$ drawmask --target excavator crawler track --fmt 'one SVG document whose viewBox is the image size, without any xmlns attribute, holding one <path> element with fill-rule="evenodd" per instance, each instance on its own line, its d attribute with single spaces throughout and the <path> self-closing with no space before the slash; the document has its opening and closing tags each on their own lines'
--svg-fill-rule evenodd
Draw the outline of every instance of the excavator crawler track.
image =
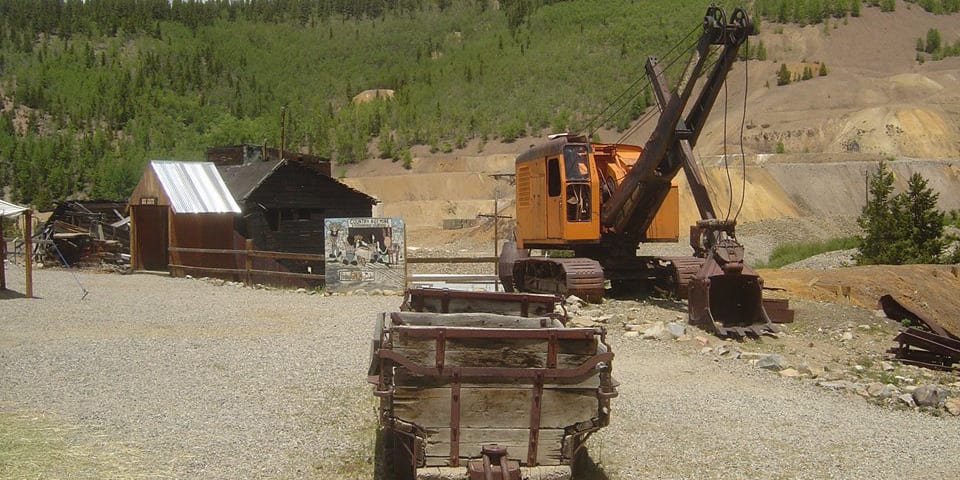
<svg viewBox="0 0 960 480">
<path fill-rule="evenodd" d="M 529 257 L 516 260 L 513 267 L 513 284 L 520 292 L 528 292 L 558 294 L 564 296 L 575 295 L 587 301 L 596 303 L 602 300 L 604 289 L 604 279 L 602 267 L 597 261 L 585 258 L 561 258 Z"/>
</svg>

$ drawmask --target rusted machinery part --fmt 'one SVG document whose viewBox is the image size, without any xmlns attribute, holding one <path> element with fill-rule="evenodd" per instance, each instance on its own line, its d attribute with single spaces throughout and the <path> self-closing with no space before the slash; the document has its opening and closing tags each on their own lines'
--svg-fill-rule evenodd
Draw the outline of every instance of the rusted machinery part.
<svg viewBox="0 0 960 480">
<path fill-rule="evenodd" d="M 947 336 L 921 330 L 917 328 L 905 328 L 893 339 L 899 344 L 887 352 L 895 354 L 895 359 L 903 363 L 934 369 L 960 371 L 960 369 L 953 366 L 960 361 L 960 340 Z"/>
<path fill-rule="evenodd" d="M 700 270 L 690 282 L 688 305 L 689 305 L 689 322 L 722 337 L 758 337 L 767 333 L 774 333 L 780 330 L 771 320 L 763 307 L 762 294 L 762 280 L 753 270 L 739 262 L 735 265 L 729 264 L 722 266 L 715 256 L 711 255 L 706 260 Z"/>
<path fill-rule="evenodd" d="M 705 259 L 698 257 L 686 256 L 688 257 L 665 257 L 665 260 L 669 262 L 673 272 L 671 276 L 669 285 L 673 294 L 678 298 L 684 299 L 688 298 L 689 290 L 689 285 L 703 266 Z"/>
<path fill-rule="evenodd" d="M 513 270 L 513 279 L 515 287 L 523 292 L 557 294 L 565 296 L 575 295 L 589 302 L 598 303 L 602 300 L 604 289 L 604 281 L 603 270 L 598 261 L 585 258 L 561 258 L 530 257 L 518 259 L 515 263 Z"/>
<path fill-rule="evenodd" d="M 498 263 L 498 275 L 501 283 L 505 291 L 510 292 L 515 290 L 513 276 L 513 266 L 518 259 L 529 257 L 529 250 L 525 249 L 518 249 L 515 242 L 508 241 L 503 243 L 500 253 Z"/>
<path fill-rule="evenodd" d="M 496 444 L 482 445 L 481 459 L 470 460 L 468 464 L 468 471 L 470 480 L 521 480 L 520 462 L 516 460 L 510 460 L 506 448 Z"/>
<path fill-rule="evenodd" d="M 942 325 L 923 313 L 916 307 L 909 307 L 907 302 L 892 295 L 889 294 L 879 297 L 878 304 L 888 318 L 893 320 L 900 321 L 907 319 L 915 325 L 923 325 L 937 335 L 951 338 L 955 340 L 960 340 L 956 333 L 946 330 Z"/>
</svg>

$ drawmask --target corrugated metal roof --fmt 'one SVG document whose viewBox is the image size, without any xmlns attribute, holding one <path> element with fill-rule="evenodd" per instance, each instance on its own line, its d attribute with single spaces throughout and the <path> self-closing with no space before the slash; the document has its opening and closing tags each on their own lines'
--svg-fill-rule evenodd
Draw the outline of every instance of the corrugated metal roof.
<svg viewBox="0 0 960 480">
<path fill-rule="evenodd" d="M 0 217 L 11 217 L 16 216 L 29 209 L 28 208 L 0 200 Z"/>
<path fill-rule="evenodd" d="M 156 174 L 166 194 L 169 198 L 171 207 L 175 213 L 240 213 L 241 211 L 225 184 L 214 164 L 210 162 L 184 162 L 155 160 L 150 162 L 151 167 Z"/>
</svg>

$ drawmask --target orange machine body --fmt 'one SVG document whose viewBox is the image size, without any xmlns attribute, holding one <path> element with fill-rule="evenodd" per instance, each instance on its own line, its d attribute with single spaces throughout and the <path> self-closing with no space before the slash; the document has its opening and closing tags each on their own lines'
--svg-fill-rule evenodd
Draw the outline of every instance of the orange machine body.
<svg viewBox="0 0 960 480">
<path fill-rule="evenodd" d="M 587 244 L 599 244 L 604 231 L 599 217 L 603 204 L 619 186 L 622 180 L 638 159 L 642 150 L 640 146 L 621 144 L 579 143 L 566 136 L 561 136 L 522 154 L 516 160 L 516 235 L 518 248 L 572 249 Z M 679 237 L 679 192 L 674 181 L 666 198 L 659 207 L 654 220 L 647 229 L 642 242 L 676 242 Z"/>
</svg>

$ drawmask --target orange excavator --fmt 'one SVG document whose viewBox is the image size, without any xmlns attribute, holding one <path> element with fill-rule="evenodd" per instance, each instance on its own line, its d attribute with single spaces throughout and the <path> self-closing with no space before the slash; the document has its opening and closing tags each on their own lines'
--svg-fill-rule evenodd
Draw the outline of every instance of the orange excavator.
<svg viewBox="0 0 960 480">
<path fill-rule="evenodd" d="M 668 89 L 662 67 L 654 56 L 644 66 L 661 110 L 658 122 L 644 146 L 590 142 L 585 136 L 560 134 L 516 157 L 516 243 L 507 242 L 500 257 L 500 277 L 505 287 L 526 292 L 574 294 L 594 303 L 602 298 L 607 280 L 614 290 L 639 286 L 657 287 L 689 300 L 690 322 L 722 336 L 751 336 L 777 330 L 762 307 L 762 279 L 743 262 L 743 248 L 735 236 L 736 219 L 719 218 L 708 194 L 692 152 L 723 83 L 753 27 L 745 10 L 737 8 L 728 20 L 722 8 L 710 6 L 704 16 L 703 29 L 676 87 Z M 690 230 L 691 257 L 661 257 L 637 255 L 640 243 L 672 241 L 679 239 L 679 194 L 673 178 L 683 169 L 701 218 Z M 529 256 L 530 249 L 572 252 L 572 256 Z M 712 50 L 717 59 L 709 73 L 701 79 Z M 698 85 L 700 90 L 693 104 L 687 105 Z"/>
</svg>

